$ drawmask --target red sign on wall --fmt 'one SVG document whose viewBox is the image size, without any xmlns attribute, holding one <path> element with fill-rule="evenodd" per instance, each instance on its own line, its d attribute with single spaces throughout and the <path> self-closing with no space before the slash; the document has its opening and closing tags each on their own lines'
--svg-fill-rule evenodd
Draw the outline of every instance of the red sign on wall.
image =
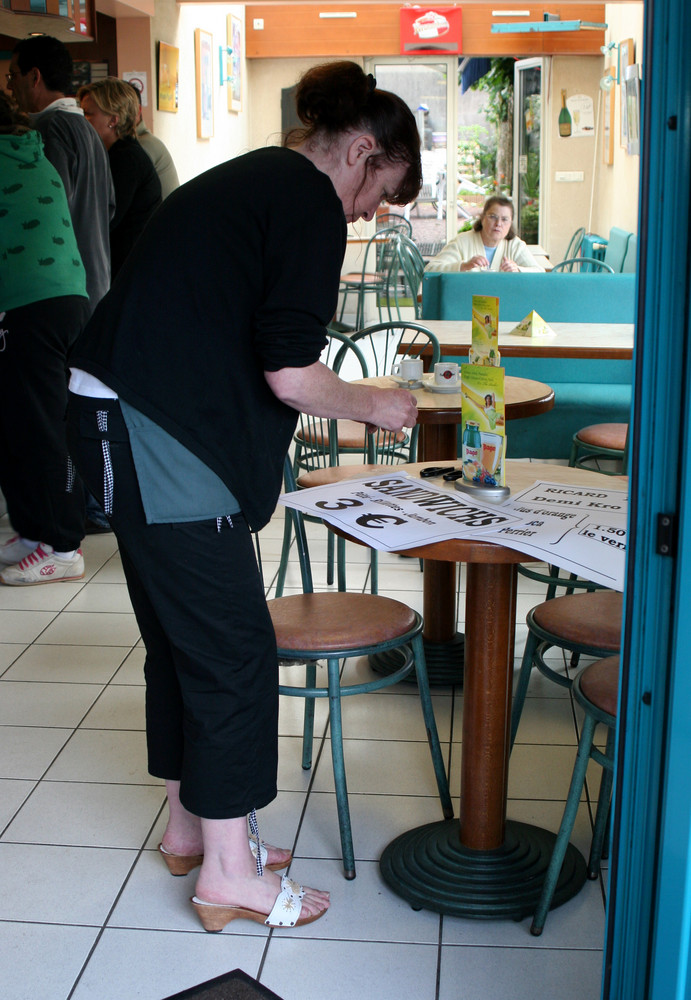
<svg viewBox="0 0 691 1000">
<path fill-rule="evenodd" d="M 460 7 L 441 7 L 433 9 L 417 6 L 401 8 L 400 50 L 403 55 L 449 55 L 461 53 L 462 33 L 462 12 Z"/>
</svg>

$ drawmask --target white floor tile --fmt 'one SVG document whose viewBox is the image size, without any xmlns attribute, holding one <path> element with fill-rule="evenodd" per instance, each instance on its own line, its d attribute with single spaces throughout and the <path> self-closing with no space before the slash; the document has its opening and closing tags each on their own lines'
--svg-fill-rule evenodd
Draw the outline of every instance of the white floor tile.
<svg viewBox="0 0 691 1000">
<path fill-rule="evenodd" d="M 71 684 L 13 681 L 3 679 L 0 683 L 0 725 L 24 725 L 70 727 L 76 727 L 99 695 L 101 689 L 98 685 L 86 684 Z"/>
<path fill-rule="evenodd" d="M 150 776 L 147 770 L 146 736 L 144 732 L 114 730 L 80 729 L 75 733 L 47 772 L 47 780 L 108 783 L 158 785 L 162 783 L 161 779 Z"/>
<path fill-rule="evenodd" d="M 125 684 L 132 685 L 144 685 L 145 681 L 144 676 L 145 648 L 139 644 L 129 652 L 123 661 L 121 666 L 113 677 L 112 684 L 115 685 Z"/>
<path fill-rule="evenodd" d="M 65 611 L 61 614 L 57 621 L 45 628 L 38 641 L 47 643 L 100 645 L 113 646 L 132 646 L 140 637 L 134 614 L 116 613 L 82 613 Z"/>
<path fill-rule="evenodd" d="M 0 677 L 5 673 L 27 647 L 27 644 L 22 642 L 18 643 L 4 641 L 0 643 Z"/>
<path fill-rule="evenodd" d="M 4 843 L 0 843 L 0 920 L 33 921 L 48 923 L 82 924 L 102 926 L 136 857 L 135 851 Z"/>
<path fill-rule="evenodd" d="M 22 643 L 27 644 L 34 641 L 49 627 L 55 616 L 54 612 L 17 610 L 0 610 L 0 633 L 4 643 Z M 32 588 L 20 588 L 23 590 Z"/>
<path fill-rule="evenodd" d="M 204 933 L 201 929 L 199 933 L 186 933 L 142 930 L 106 929 L 70 1000 L 158 1000 L 207 981 L 237 967 L 256 977 L 265 942 L 263 937 Z"/>
<path fill-rule="evenodd" d="M 0 779 L 0 828 L 4 828 L 20 808 L 36 786 L 36 781 L 14 779 Z"/>
<path fill-rule="evenodd" d="M 356 740 L 344 739 L 344 753 L 348 788 L 351 793 L 363 793 L 401 795 L 437 795 L 437 787 L 429 749 L 426 743 L 388 740 Z M 330 741 L 328 739 L 324 755 L 317 772 L 314 785 L 315 791 L 330 791 L 334 789 Z M 442 753 L 446 753 L 446 748 L 442 743 Z"/>
<path fill-rule="evenodd" d="M 83 728 L 106 729 L 145 730 L 145 688 L 141 685 L 126 685 L 122 684 L 109 686 L 102 694 L 86 716 L 81 724 Z"/>
<path fill-rule="evenodd" d="M 358 864 L 360 860 L 378 862 L 385 847 L 399 835 L 417 827 L 443 819 L 439 798 L 414 796 L 381 796 L 349 793 L 349 802 L 355 857 Z M 341 851 L 335 793 L 313 792 L 309 800 L 297 847 L 297 856 L 317 857 L 336 859 L 340 865 Z"/>
<path fill-rule="evenodd" d="M 57 612 L 68 606 L 71 602 L 84 588 L 84 581 L 59 581 L 58 583 L 23 587 L 0 585 L 0 609 L 7 610 L 38 611 Z"/>
<path fill-rule="evenodd" d="M 111 679 L 123 659 L 123 650 L 121 646 L 60 645 L 33 644 L 20 655 L 4 675 L 7 680 L 70 682 L 104 685 Z"/>
<path fill-rule="evenodd" d="M 400 1000 L 405 996 L 433 1000 L 437 961 L 436 946 L 430 945 L 392 944 L 388 943 L 311 940 L 301 941 L 292 937 L 276 935 L 271 941 L 261 981 L 285 1000 L 304 1000 L 308 997 L 323 1000 L 363 1000 L 370 997 L 379 1000 Z M 352 913 L 352 920 L 357 923 L 358 915 Z"/>
<path fill-rule="evenodd" d="M 16 726 L 2 725 L 0 729 L 0 777 L 9 778 L 40 779 L 72 734 L 72 728 L 42 728 L 34 726 Z"/>
<path fill-rule="evenodd" d="M 162 787 L 45 781 L 40 784 L 3 834 L 2 841 L 11 842 L 98 847 L 137 848 L 142 846 L 166 794 Z"/>
<path fill-rule="evenodd" d="M 85 611 L 131 613 L 132 607 L 126 584 L 122 583 L 100 583 L 96 585 L 83 588 L 79 594 L 71 601 L 69 608 L 70 612 L 81 612 Z"/>
<path fill-rule="evenodd" d="M 28 922 L 0 924 L 0 949 L 6 958 L 0 965 L 0 996 L 14 1000 L 62 1000 L 69 995 L 70 990 L 82 967 L 96 938 L 97 932 L 95 928 Z"/>
<path fill-rule="evenodd" d="M 479 948 L 473 947 L 444 948 L 441 959 L 439 1000 L 486 1000 L 490 997 L 509 997 L 513 1000 L 535 1000 L 541 998 L 552 1000 L 592 1000 L 599 997 L 602 968 L 602 952 L 559 949 L 508 948 L 504 947 Z"/>
</svg>

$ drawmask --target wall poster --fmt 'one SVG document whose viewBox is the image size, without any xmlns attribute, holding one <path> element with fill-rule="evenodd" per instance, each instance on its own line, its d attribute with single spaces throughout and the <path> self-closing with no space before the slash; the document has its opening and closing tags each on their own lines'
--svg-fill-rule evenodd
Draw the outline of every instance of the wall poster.
<svg viewBox="0 0 691 1000">
<path fill-rule="evenodd" d="M 201 29 L 195 29 L 195 62 L 196 84 L 197 136 L 204 139 L 213 137 L 213 97 L 212 90 L 213 84 L 212 51 L 213 39 L 211 34 Z"/>
</svg>

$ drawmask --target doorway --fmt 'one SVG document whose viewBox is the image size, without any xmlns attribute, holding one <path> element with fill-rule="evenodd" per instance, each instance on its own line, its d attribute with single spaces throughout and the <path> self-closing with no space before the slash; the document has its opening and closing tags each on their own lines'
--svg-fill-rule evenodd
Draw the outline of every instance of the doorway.
<svg viewBox="0 0 691 1000">
<path fill-rule="evenodd" d="M 412 226 L 412 236 L 426 260 L 435 255 L 456 234 L 456 184 L 447 181 L 457 176 L 456 119 L 456 103 L 458 59 L 454 57 L 380 57 L 367 60 L 365 70 L 373 74 L 379 87 L 396 93 L 405 101 L 415 115 L 421 137 L 423 185 L 418 199 L 402 211 Z"/>
<path fill-rule="evenodd" d="M 528 245 L 541 244 L 542 220 L 545 216 L 544 208 L 545 186 L 541 182 L 544 160 L 544 131 L 542 127 L 544 59 L 539 58 L 519 60 L 514 65 L 514 181 L 515 228 L 518 234 Z"/>
</svg>

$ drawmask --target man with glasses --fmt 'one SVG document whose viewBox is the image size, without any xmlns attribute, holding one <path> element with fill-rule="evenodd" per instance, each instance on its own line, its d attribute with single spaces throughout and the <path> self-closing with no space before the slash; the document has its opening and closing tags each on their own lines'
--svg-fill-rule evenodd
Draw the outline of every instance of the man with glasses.
<svg viewBox="0 0 691 1000">
<path fill-rule="evenodd" d="M 513 205 L 510 199 L 499 196 L 492 196 L 486 201 L 481 215 L 475 222 L 471 230 L 461 233 L 445 246 L 443 250 L 428 263 L 425 270 L 429 272 L 442 272 L 486 270 L 509 272 L 531 271 L 539 272 L 544 270 L 531 255 L 524 241 L 518 237 L 513 227 Z"/>
<path fill-rule="evenodd" d="M 73 65 L 72 58 L 64 44 L 57 39 L 45 35 L 22 39 L 14 48 L 7 77 L 8 87 L 20 111 L 28 113 L 31 126 L 42 135 L 45 155 L 59 173 L 65 187 L 72 222 L 87 277 L 87 289 L 91 312 L 110 286 L 109 224 L 115 208 L 115 197 L 106 150 L 96 132 L 86 120 L 76 100 L 65 95 L 70 92 Z"/>
</svg>

